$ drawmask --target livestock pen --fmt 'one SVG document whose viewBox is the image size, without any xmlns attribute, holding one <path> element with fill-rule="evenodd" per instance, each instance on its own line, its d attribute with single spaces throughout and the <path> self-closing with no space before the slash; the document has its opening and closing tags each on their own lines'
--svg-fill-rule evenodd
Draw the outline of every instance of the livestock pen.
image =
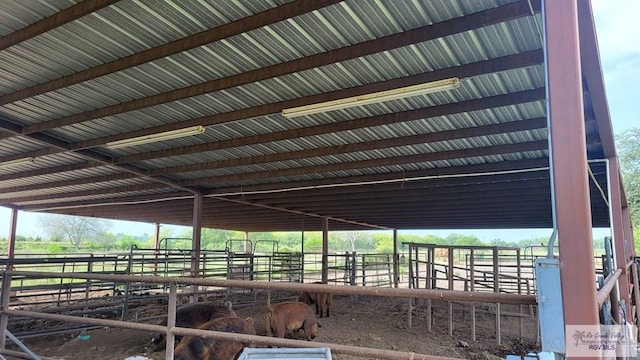
<svg viewBox="0 0 640 360">
<path fill-rule="evenodd" d="M 15 314 L 7 318 L 7 325 L 21 340 L 55 334 L 86 331 L 102 326 L 91 321 L 67 318 L 68 316 L 101 320 L 111 319 L 141 325 L 152 324 L 169 311 L 172 283 L 175 288 L 177 303 L 224 299 L 245 294 L 242 306 L 262 303 L 267 292 L 277 289 L 297 292 L 297 286 L 314 286 L 309 283 L 319 280 L 322 269 L 319 253 L 281 253 L 274 245 L 271 252 L 255 253 L 251 251 L 211 250 L 201 251 L 199 261 L 200 277 L 191 277 L 190 268 L 193 254 L 191 250 L 169 249 L 147 249 L 132 247 L 129 252 L 114 254 L 79 254 L 75 256 L 47 256 L 36 254 L 22 254 L 12 260 L 0 259 L 0 265 L 5 269 L 12 269 L 8 295 L 3 304 L 9 309 L 28 309 L 50 320 L 44 328 L 36 319 L 44 319 L 29 313 Z M 358 302 L 358 296 L 386 296 L 386 291 L 412 300 L 433 296 L 434 304 L 439 302 L 440 296 L 420 294 L 409 296 L 397 291 L 410 291 L 410 277 L 395 290 L 392 280 L 393 258 L 391 254 L 363 254 L 346 252 L 328 255 L 329 281 L 327 287 L 336 294 L 348 294 L 352 301 Z M 470 299 L 454 290 L 451 294 L 460 301 Z M 521 297 L 525 302 L 534 303 L 533 297 Z M 495 312 L 495 304 L 481 308 Z M 411 263 L 403 263 L 403 272 L 412 272 L 404 267 Z M 528 338 L 535 338 L 535 333 L 528 333 Z M 491 305 L 502 300 L 493 298 Z M 470 322 L 462 317 L 456 321 Z M 439 315 L 434 305 L 434 317 Z M 411 310 L 408 321 L 411 327 Z M 479 302 L 489 301 L 483 297 Z"/>
</svg>

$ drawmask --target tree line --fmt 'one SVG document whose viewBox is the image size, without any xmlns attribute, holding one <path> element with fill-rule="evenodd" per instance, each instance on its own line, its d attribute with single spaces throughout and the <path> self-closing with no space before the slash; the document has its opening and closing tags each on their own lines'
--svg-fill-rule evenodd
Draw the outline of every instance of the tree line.
<svg viewBox="0 0 640 360">
<path fill-rule="evenodd" d="M 47 215 L 43 222 L 46 226 L 48 237 L 34 237 L 16 236 L 16 252 L 24 254 L 108 253 L 129 252 L 133 246 L 139 249 L 155 249 L 155 239 L 152 235 L 135 236 L 124 234 L 115 234 L 109 231 L 109 221 L 90 218 L 76 218 L 58 215 Z M 256 253 L 284 252 L 322 252 L 322 232 L 265 232 L 250 234 L 249 244 Z M 329 233 L 328 244 L 330 252 L 391 253 L 393 252 L 393 240 L 391 232 L 369 231 L 335 231 Z M 408 249 L 403 243 L 427 243 L 443 245 L 466 245 L 520 247 L 546 245 L 547 238 L 530 238 L 511 243 L 497 238 L 486 243 L 475 236 L 453 233 L 445 237 L 426 235 L 403 234 L 399 232 L 398 241 L 400 251 Z M 227 250 L 237 251 L 244 246 L 244 233 L 240 232 L 205 228 L 201 233 L 201 250 Z M 177 233 L 170 227 L 162 227 L 160 233 L 160 249 L 191 249 L 191 229 Z M 7 238 L 0 240 L 0 252 L 7 252 Z"/>
</svg>

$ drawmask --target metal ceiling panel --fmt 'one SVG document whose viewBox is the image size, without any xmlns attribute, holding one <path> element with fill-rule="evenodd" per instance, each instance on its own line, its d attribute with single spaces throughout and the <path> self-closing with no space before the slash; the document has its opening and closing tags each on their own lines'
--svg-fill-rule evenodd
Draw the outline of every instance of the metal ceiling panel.
<svg viewBox="0 0 640 360">
<path fill-rule="evenodd" d="M 334 1 L 211 1 L 166 2 L 152 6 L 145 2 L 121 0 L 0 49 L 0 204 L 31 210 L 181 224 L 192 222 L 192 193 L 206 195 L 204 226 L 251 231 L 292 230 L 303 224 L 313 230 L 322 225 L 317 216 L 337 218 L 335 229 L 363 228 L 350 220 L 391 228 L 440 228 L 452 225 L 447 204 L 472 198 L 478 199 L 454 217 L 458 227 L 549 226 L 551 207 L 521 208 L 519 204 L 504 204 L 492 186 L 502 183 L 506 196 L 516 196 L 534 182 L 536 202 L 548 204 L 550 188 L 537 172 L 548 163 L 544 73 L 539 0 Z M 282 117 L 282 109 L 381 91 L 456 76 L 462 80 L 460 89 L 294 118 Z M 18 36 L 28 26 L 75 5 L 67 1 L 55 2 L 33 1 L 25 4 L 0 4 L 0 35 Z M 117 149 L 104 146 L 110 141 L 143 136 L 196 125 L 206 125 L 206 133 Z M 598 128 L 587 123 L 590 159 L 603 154 Z M 2 163 L 21 157 L 34 156 L 37 161 L 20 168 L 2 167 Z M 607 213 L 599 203 L 593 206 L 595 224 L 607 223 Z M 367 194 L 360 203 L 341 200 L 357 189 Z M 198 42 L 213 28 L 216 34 L 209 43 Z M 408 201 L 402 190 L 412 188 L 415 200 Z M 251 205 L 288 204 L 266 210 Z M 379 210 L 391 206 L 394 213 L 381 216 Z M 286 212 L 291 205 L 308 216 Z M 158 201 L 158 205 L 140 210 L 148 201 Z M 478 212 L 487 216 L 480 222 Z M 167 208 L 176 209 L 170 217 Z"/>
</svg>

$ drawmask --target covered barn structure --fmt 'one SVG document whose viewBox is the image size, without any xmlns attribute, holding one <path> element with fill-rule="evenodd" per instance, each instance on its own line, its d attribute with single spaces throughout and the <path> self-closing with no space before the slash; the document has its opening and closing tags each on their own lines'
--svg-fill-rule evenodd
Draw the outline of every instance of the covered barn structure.
<svg viewBox="0 0 640 360">
<path fill-rule="evenodd" d="M 566 325 L 600 324 L 592 235 L 593 227 L 611 227 L 616 270 L 605 287 L 630 310 L 621 315 L 614 306 L 616 321 L 634 323 L 631 274 L 635 271 L 632 228 L 612 132 L 590 1 L 586 0 L 545 1 L 541 0 L 300 0 L 230 1 L 37 0 L 0 2 L 0 205 L 12 208 L 10 244 L 14 243 L 18 210 L 192 226 L 194 260 L 199 256 L 201 227 L 246 231 L 319 231 L 380 229 L 392 231 L 414 229 L 460 229 L 551 228 L 559 249 L 562 317 Z M 193 262 L 192 274 L 198 277 L 198 260 Z"/>
</svg>

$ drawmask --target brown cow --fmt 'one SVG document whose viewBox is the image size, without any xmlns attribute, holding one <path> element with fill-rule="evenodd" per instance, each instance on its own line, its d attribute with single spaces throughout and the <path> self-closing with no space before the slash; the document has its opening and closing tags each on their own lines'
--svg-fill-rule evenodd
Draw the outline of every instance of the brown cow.
<svg viewBox="0 0 640 360">
<path fill-rule="evenodd" d="M 263 317 L 264 325 L 268 336 L 274 336 L 282 338 L 286 335 L 293 335 L 300 329 L 304 330 L 306 340 L 312 340 L 317 336 L 319 324 L 316 316 L 310 306 L 301 302 L 284 302 L 276 304 L 267 304 L 267 310 Z"/>
<path fill-rule="evenodd" d="M 185 336 L 174 350 L 174 360 L 235 360 L 245 346 L 253 346 L 253 344 L 246 344 L 241 342 L 200 337 L 196 336 Z M 256 335 L 253 319 L 249 317 L 245 319 L 234 317 L 222 317 L 208 322 L 199 327 L 199 329 L 243 334 Z"/>
<path fill-rule="evenodd" d="M 185 305 L 177 309 L 175 327 L 195 328 L 213 319 L 224 317 L 236 317 L 235 313 L 230 302 L 226 302 L 224 306 L 212 303 L 197 303 Z M 151 345 L 148 352 L 154 352 L 159 351 L 166 347 L 166 334 L 154 333 L 152 336 Z M 158 325 L 167 326 L 167 319 L 165 319 Z M 176 336 L 178 342 L 180 338 Z"/>
<path fill-rule="evenodd" d="M 329 293 L 317 292 L 303 292 L 298 296 L 298 301 L 302 302 L 308 305 L 316 304 L 316 315 L 321 318 L 325 317 L 330 317 L 330 311 L 332 303 L 333 294 Z M 322 282 L 314 282 L 314 284 L 322 284 Z"/>
</svg>

